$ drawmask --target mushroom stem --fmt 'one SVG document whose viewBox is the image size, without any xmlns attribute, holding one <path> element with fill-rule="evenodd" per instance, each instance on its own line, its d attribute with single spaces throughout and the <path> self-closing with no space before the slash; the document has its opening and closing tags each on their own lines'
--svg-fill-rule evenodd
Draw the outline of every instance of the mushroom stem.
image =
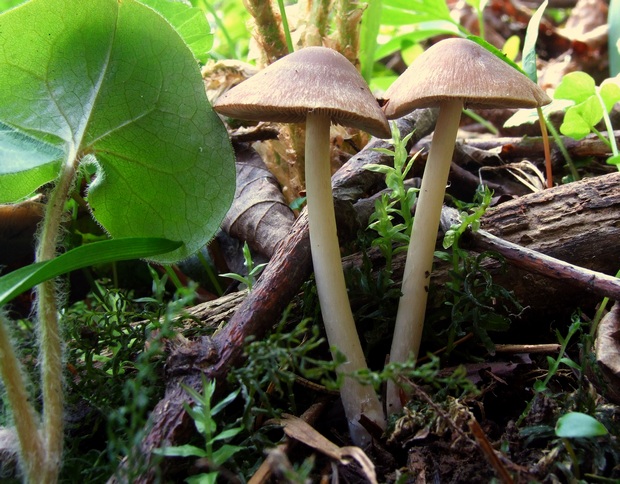
<svg viewBox="0 0 620 484">
<path fill-rule="evenodd" d="M 389 361 L 402 363 L 412 356 L 417 359 L 422 335 L 428 293 L 438 229 L 448 176 L 463 105 L 463 100 L 457 99 L 442 102 L 420 188 L 404 272 L 400 298 Z M 402 409 L 399 388 L 396 383 L 389 381 L 387 388 L 386 405 L 388 416 Z"/>
<path fill-rule="evenodd" d="M 306 185 L 310 239 L 313 263 L 318 294 L 324 323 L 329 344 L 345 355 L 347 360 L 338 370 L 342 373 L 347 374 L 367 367 L 350 306 L 343 272 L 336 226 L 331 184 L 330 153 L 330 116 L 316 112 L 308 113 L 306 123 Z M 341 398 L 349 425 L 351 436 L 356 445 L 363 445 L 369 442 L 369 435 L 359 421 L 362 414 L 384 429 L 385 421 L 381 405 L 372 386 L 364 385 L 346 375 L 340 388 Z"/>
</svg>

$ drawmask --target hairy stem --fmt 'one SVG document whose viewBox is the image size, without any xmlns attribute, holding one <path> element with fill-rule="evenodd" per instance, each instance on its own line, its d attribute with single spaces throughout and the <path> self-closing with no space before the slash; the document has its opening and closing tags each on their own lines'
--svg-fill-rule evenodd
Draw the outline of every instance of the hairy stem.
<svg viewBox="0 0 620 484">
<path fill-rule="evenodd" d="M 254 36 L 263 53 L 263 60 L 264 64 L 268 65 L 274 62 L 278 59 L 288 54 L 288 49 L 280 21 L 276 16 L 271 1 L 259 0 L 244 0 L 245 7 L 254 19 L 255 25 L 255 29 Z"/>
<path fill-rule="evenodd" d="M 306 3 L 305 16 L 304 16 L 307 20 L 301 43 L 303 47 L 314 46 L 322 46 L 324 37 L 328 34 L 327 33 L 329 8 L 330 0 L 313 0 Z"/>
<path fill-rule="evenodd" d="M 10 341 L 9 333 L 4 316 L 0 314 L 0 374 L 5 387 L 6 395 L 13 413 L 13 418 L 20 446 L 21 464 L 24 475 L 28 482 L 36 482 L 42 474 L 42 466 L 44 454 L 43 445 L 36 420 L 36 413 L 30 402 L 23 375 L 19 361 L 15 354 L 13 346 Z"/>
<path fill-rule="evenodd" d="M 57 308 L 57 289 L 55 281 L 46 281 L 36 287 L 37 298 L 36 307 L 39 329 L 40 365 L 43 403 L 43 435 L 45 452 L 43 482 L 52 483 L 57 481 L 63 446 L 63 410 L 62 345 Z M 64 206 L 74 182 L 79 160 L 75 152 L 70 152 L 67 162 L 63 165 L 55 186 L 49 197 L 36 251 L 36 262 L 49 260 L 55 257 L 59 239 Z"/>
<path fill-rule="evenodd" d="M 334 34 L 334 39 L 337 45 L 336 49 L 348 59 L 355 67 L 359 69 L 359 31 L 363 10 L 356 1 L 350 0 L 335 0 L 335 7 L 336 13 L 335 20 L 336 28 Z"/>
</svg>

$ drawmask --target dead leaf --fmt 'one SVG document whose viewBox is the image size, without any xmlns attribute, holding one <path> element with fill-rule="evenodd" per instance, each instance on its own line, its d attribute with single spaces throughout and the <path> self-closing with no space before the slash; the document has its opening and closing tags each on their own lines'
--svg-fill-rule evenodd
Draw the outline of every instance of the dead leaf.
<svg viewBox="0 0 620 484">
<path fill-rule="evenodd" d="M 278 420 L 278 423 L 283 426 L 284 431 L 287 436 L 303 443 L 335 460 L 344 465 L 349 465 L 351 457 L 359 464 L 367 479 L 373 484 L 377 483 L 375 468 L 373 463 L 361 448 L 352 446 L 339 447 L 319 433 L 311 426 L 303 420 L 292 415 L 287 414 L 283 414 L 282 418 Z"/>
<path fill-rule="evenodd" d="M 277 181 L 266 167 L 258 154 L 247 146 L 236 151 L 237 186 L 234 201 L 222 224 L 222 228 L 233 237 L 248 242 L 249 246 L 260 254 L 271 257 L 276 246 L 288 233 L 294 221 L 294 214 L 285 202 Z"/>
<path fill-rule="evenodd" d="M 597 362 L 602 372 L 606 385 L 604 395 L 616 404 L 620 404 L 620 370 L 620 303 L 616 302 L 609 313 L 604 316 L 599 323 L 595 347 Z"/>
</svg>

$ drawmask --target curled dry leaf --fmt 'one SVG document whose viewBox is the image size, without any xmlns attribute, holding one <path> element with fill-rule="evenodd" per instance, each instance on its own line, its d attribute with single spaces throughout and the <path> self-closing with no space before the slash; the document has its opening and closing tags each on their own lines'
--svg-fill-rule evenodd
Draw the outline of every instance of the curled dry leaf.
<svg viewBox="0 0 620 484">
<path fill-rule="evenodd" d="M 278 420 L 278 423 L 283 426 L 284 431 L 287 436 L 301 442 L 335 460 L 344 465 L 349 464 L 351 459 L 355 459 L 360 466 L 366 477 L 372 484 L 377 483 L 376 475 L 374 465 L 369 458 L 361 448 L 353 446 L 338 447 L 338 446 L 326 438 L 303 420 L 292 415 L 287 414 L 283 414 L 282 418 Z"/>
<path fill-rule="evenodd" d="M 620 303 L 616 302 L 610 312 L 603 317 L 599 324 L 595 346 L 597 362 L 602 373 L 606 386 L 605 396 L 615 403 L 620 405 L 620 362 Z"/>
<path fill-rule="evenodd" d="M 258 154 L 251 147 L 237 147 L 236 154 L 237 186 L 234 201 L 222 224 L 222 228 L 232 236 L 240 240 L 245 240 L 252 249 L 270 258 L 276 246 L 288 233 L 294 221 L 294 214 L 285 201 L 277 181 L 267 168 Z"/>
<path fill-rule="evenodd" d="M 257 72 L 256 67 L 240 61 L 225 59 L 227 60 L 212 61 L 208 62 L 202 69 L 201 73 L 204 81 L 208 99 L 212 103 L 220 97 L 224 92 L 247 79 Z"/>
</svg>

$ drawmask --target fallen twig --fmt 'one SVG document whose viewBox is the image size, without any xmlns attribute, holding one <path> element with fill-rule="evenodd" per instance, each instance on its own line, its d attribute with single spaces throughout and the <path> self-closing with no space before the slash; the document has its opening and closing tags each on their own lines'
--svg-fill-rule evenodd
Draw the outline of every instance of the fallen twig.
<svg viewBox="0 0 620 484">
<path fill-rule="evenodd" d="M 595 271 L 583 268 L 507 241 L 493 235 L 483 230 L 480 230 L 472 234 L 476 248 L 487 250 L 491 250 L 500 254 L 510 263 L 528 271 L 540 274 L 547 277 L 567 281 L 581 288 L 592 292 L 602 297 L 609 297 L 616 300 L 620 300 L 620 279 Z"/>
</svg>

